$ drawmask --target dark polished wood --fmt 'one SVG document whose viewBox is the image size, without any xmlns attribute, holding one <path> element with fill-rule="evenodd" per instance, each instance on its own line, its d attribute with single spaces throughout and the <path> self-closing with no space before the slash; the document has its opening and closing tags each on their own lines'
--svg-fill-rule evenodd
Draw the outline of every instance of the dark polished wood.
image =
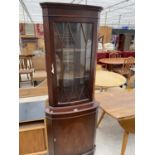
<svg viewBox="0 0 155 155">
<path fill-rule="evenodd" d="M 94 155 L 97 114 L 98 105 L 93 100 L 94 96 L 95 66 L 97 46 L 97 31 L 99 15 L 102 8 L 94 6 L 72 4 L 58 3 L 40 3 L 43 10 L 44 34 L 45 38 L 46 58 L 47 79 L 48 83 L 49 106 L 46 110 L 49 155 Z M 70 66 L 65 64 L 65 53 L 68 57 L 71 56 L 69 60 Z M 68 70 L 64 67 L 69 67 Z M 89 57 L 86 57 L 87 53 Z M 73 87 L 70 87 L 71 83 Z"/>
<path fill-rule="evenodd" d="M 102 8 L 100 7 L 88 6 L 82 5 L 54 3 L 41 3 L 41 5 L 43 9 L 44 32 L 45 39 L 46 59 L 47 77 L 48 81 L 48 85 L 49 103 L 52 106 L 60 106 L 77 104 L 81 102 L 82 101 L 78 101 L 70 103 L 63 104 L 59 104 L 58 98 L 58 94 L 59 92 L 57 86 L 57 73 L 55 56 L 56 50 L 55 52 L 54 37 L 54 26 L 53 26 L 55 22 L 66 22 L 85 23 L 89 23 L 93 24 L 93 30 L 92 35 L 93 33 L 92 40 L 92 45 L 91 58 L 92 56 L 90 67 L 90 73 L 89 88 L 88 93 L 89 91 L 89 100 L 86 100 L 86 102 L 91 101 L 93 98 L 94 82 L 95 74 L 95 70 L 97 42 L 97 30 L 99 14 Z M 53 74 L 52 75 L 51 71 L 52 63 L 54 68 L 55 73 Z"/>
<path fill-rule="evenodd" d="M 93 155 L 95 150 L 95 144 L 94 146 L 95 141 L 96 125 L 97 113 L 97 109 L 98 105 L 93 103 L 86 103 L 79 106 L 80 105 L 72 106 L 67 106 L 66 108 L 62 107 L 46 109 L 47 127 L 48 137 L 49 149 L 50 155 L 81 155 L 85 153 L 88 153 L 88 155 Z"/>
</svg>

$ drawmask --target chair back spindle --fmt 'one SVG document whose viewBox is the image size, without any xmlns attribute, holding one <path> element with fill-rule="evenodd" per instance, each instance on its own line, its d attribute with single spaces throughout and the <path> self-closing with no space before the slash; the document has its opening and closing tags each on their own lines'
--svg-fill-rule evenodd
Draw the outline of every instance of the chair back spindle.
<svg viewBox="0 0 155 155">
<path fill-rule="evenodd" d="M 117 58 L 121 57 L 121 54 L 118 52 L 110 52 L 109 54 L 109 58 Z"/>
</svg>

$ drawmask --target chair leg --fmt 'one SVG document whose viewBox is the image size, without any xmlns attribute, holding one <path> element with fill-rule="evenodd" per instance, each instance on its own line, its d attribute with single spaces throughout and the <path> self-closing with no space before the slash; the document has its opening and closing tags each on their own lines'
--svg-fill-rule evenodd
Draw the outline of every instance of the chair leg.
<svg viewBox="0 0 155 155">
<path fill-rule="evenodd" d="M 107 64 L 105 64 L 101 66 L 103 67 L 101 68 L 104 68 L 104 70 L 107 70 Z"/>
<path fill-rule="evenodd" d="M 127 85 L 128 87 L 129 83 L 131 75 L 129 73 L 127 76 Z"/>
<path fill-rule="evenodd" d="M 19 73 L 19 81 L 22 81 L 21 76 Z"/>
<path fill-rule="evenodd" d="M 112 71 L 113 70 L 113 66 L 111 65 L 109 65 L 109 70 Z"/>
<path fill-rule="evenodd" d="M 100 92 L 103 92 L 103 87 L 100 87 Z"/>
<path fill-rule="evenodd" d="M 34 86 L 33 79 L 33 73 L 30 73 L 31 81 L 32 86 Z"/>
<path fill-rule="evenodd" d="M 105 114 L 105 111 L 103 111 L 101 115 L 97 124 L 97 128 L 98 128 Z"/>
<path fill-rule="evenodd" d="M 21 85 L 20 84 L 22 80 L 21 77 L 20 73 L 19 76 L 19 89 Z"/>
<path fill-rule="evenodd" d="M 127 147 L 128 137 L 129 133 L 125 131 L 124 132 L 122 146 L 121 155 L 125 155 L 126 145 Z"/>
<path fill-rule="evenodd" d="M 36 86 L 38 85 L 38 81 L 34 80 L 36 81 L 33 81 L 35 87 Z"/>
<path fill-rule="evenodd" d="M 27 78 L 29 81 L 29 75 L 27 73 Z"/>
</svg>

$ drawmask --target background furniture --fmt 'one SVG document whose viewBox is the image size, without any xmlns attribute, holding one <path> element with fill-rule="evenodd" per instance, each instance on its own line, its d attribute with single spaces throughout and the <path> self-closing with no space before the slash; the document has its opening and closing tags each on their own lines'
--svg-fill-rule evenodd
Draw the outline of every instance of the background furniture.
<svg viewBox="0 0 155 155">
<path fill-rule="evenodd" d="M 135 72 L 135 67 L 131 67 L 131 69 L 130 67 L 131 71 Z"/>
<path fill-rule="evenodd" d="M 34 102 L 20 103 L 19 106 L 19 154 L 22 155 L 28 155 L 32 154 L 43 155 L 47 154 L 47 148 L 48 150 L 47 141 L 46 123 L 44 109 L 45 109 L 45 105 L 44 101 L 36 101 L 38 102 Z"/>
<path fill-rule="evenodd" d="M 113 51 L 115 52 L 110 52 L 109 54 L 109 58 L 117 58 L 121 57 L 121 53 L 119 52 L 117 52 Z"/>
<path fill-rule="evenodd" d="M 121 68 L 115 68 L 114 71 L 115 72 L 120 74 L 126 77 L 127 78 L 127 82 L 128 82 L 131 76 L 132 72 L 131 68 L 134 67 L 135 60 L 134 57 L 129 57 L 124 59 L 124 63 Z"/>
<path fill-rule="evenodd" d="M 32 59 L 32 62 L 35 70 L 34 71 L 33 76 L 33 80 L 37 82 L 38 81 L 42 81 L 47 78 L 46 68 L 45 55 L 44 53 L 43 53 L 39 55 L 35 55 Z"/>
<path fill-rule="evenodd" d="M 127 60 L 126 62 L 127 58 L 102 58 L 104 59 L 100 59 L 100 62 L 105 64 L 112 65 L 122 65 L 126 63 L 127 65 L 128 61 Z M 134 61 L 133 59 L 133 63 L 136 63 Z"/>
<path fill-rule="evenodd" d="M 100 61 L 100 59 L 107 58 L 109 58 L 109 54 L 112 52 L 107 52 L 102 50 L 102 52 L 100 49 L 98 53 L 97 51 L 97 64 L 102 64 Z M 131 56 L 134 57 L 135 57 L 135 52 L 133 51 L 118 51 L 120 54 L 122 58 L 126 58 Z"/>
<path fill-rule="evenodd" d="M 33 84 L 33 74 L 34 70 L 32 60 L 33 55 L 19 55 L 19 85 L 20 87 L 20 83 L 23 82 L 24 82 L 22 79 L 22 75 L 26 75 L 27 76 L 27 80 L 24 80 L 27 81 L 31 81 L 32 86 Z"/>
<path fill-rule="evenodd" d="M 104 43 L 108 43 L 111 42 L 112 28 L 113 27 L 104 26 L 100 26 L 99 31 L 99 36 L 104 36 L 104 40 L 103 41 Z"/>
<path fill-rule="evenodd" d="M 97 126 L 98 127 L 102 120 L 105 114 L 106 113 L 111 116 L 115 119 L 117 119 L 121 126 L 123 127 L 124 131 L 124 135 L 123 139 L 121 155 L 124 155 L 129 133 L 134 133 L 135 123 L 135 93 L 134 89 L 131 89 L 129 90 L 113 91 L 101 93 L 96 93 L 95 96 L 96 101 L 100 104 L 100 106 L 103 111 L 100 118 L 99 119 Z"/>
<path fill-rule="evenodd" d="M 132 89 L 135 88 L 135 75 L 133 75 L 133 77 L 132 75 L 128 81 L 127 86 L 128 89 Z"/>
<path fill-rule="evenodd" d="M 21 50 L 22 54 L 28 55 L 32 55 L 34 51 L 38 49 L 38 38 L 34 35 L 20 35 L 21 41 Z"/>
<path fill-rule="evenodd" d="M 38 86 L 30 88 L 20 88 L 19 91 L 19 97 L 22 98 L 30 97 L 39 96 L 47 95 L 48 94 L 47 83 L 47 79 L 45 79 L 45 80 L 41 82 Z"/>
<path fill-rule="evenodd" d="M 127 60 L 127 58 L 121 58 L 123 57 L 119 58 L 104 58 L 99 60 L 101 64 L 106 65 L 106 69 L 110 70 L 111 71 L 117 71 L 118 69 L 118 71 L 122 69 L 123 65 L 124 65 L 128 66 L 126 65 L 130 64 Z M 135 63 L 134 57 L 133 59 L 133 63 Z"/>
<path fill-rule="evenodd" d="M 124 51 L 125 43 L 125 38 L 126 40 L 125 34 L 120 34 L 119 36 L 118 49 L 118 50 L 123 51 Z"/>
<path fill-rule="evenodd" d="M 109 58 L 120 58 L 121 57 L 121 53 L 118 51 L 115 52 L 115 51 L 109 53 Z M 113 71 L 114 68 L 120 68 L 122 66 L 118 65 L 112 66 L 114 65 L 110 65 L 104 64 L 106 65 L 106 69 L 107 68 L 111 71 Z"/>
<path fill-rule="evenodd" d="M 131 50 L 129 49 L 135 50 L 134 45 L 133 48 L 130 48 L 133 41 L 134 44 L 135 32 L 135 31 L 136 30 L 123 28 L 115 29 L 116 28 L 112 29 L 112 38 L 114 38 L 114 43 L 117 48 L 117 50 L 121 50 L 124 51 Z"/>
<path fill-rule="evenodd" d="M 129 133 L 133 133 L 134 135 L 135 131 L 135 117 L 134 116 L 130 118 L 123 118 L 119 120 L 119 123 L 124 130 L 124 132 L 122 144 L 121 155 L 125 155 L 125 152 L 128 140 Z"/>
<path fill-rule="evenodd" d="M 98 87 L 102 89 L 106 89 L 112 87 L 117 87 L 122 86 L 126 83 L 126 79 L 122 76 L 116 73 L 107 71 L 99 70 L 97 70 L 96 73 L 95 85 L 98 89 Z"/>
</svg>

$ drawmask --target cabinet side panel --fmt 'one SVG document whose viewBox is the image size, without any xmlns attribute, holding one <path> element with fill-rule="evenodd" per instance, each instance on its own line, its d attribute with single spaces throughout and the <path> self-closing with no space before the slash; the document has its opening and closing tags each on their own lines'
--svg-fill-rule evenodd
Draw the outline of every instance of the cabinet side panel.
<svg viewBox="0 0 155 155">
<path fill-rule="evenodd" d="M 39 130 L 34 130 L 30 131 L 20 132 L 19 138 L 20 146 L 19 144 L 20 150 L 20 154 L 23 155 L 21 154 L 26 154 L 40 152 L 44 151 L 48 148 L 46 148 L 45 137 L 45 133 L 44 129 L 37 129 Z"/>
</svg>

